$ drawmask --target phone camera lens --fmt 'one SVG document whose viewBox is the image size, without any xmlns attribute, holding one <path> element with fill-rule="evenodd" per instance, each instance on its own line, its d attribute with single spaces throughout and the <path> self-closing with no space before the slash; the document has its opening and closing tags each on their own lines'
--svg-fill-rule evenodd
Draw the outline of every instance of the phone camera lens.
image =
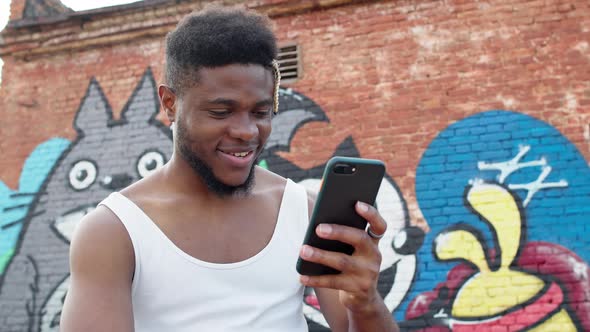
<svg viewBox="0 0 590 332">
<path fill-rule="evenodd" d="M 344 164 L 336 164 L 333 169 L 334 173 L 339 174 L 353 174 L 356 170 L 356 168 L 350 165 Z"/>
</svg>

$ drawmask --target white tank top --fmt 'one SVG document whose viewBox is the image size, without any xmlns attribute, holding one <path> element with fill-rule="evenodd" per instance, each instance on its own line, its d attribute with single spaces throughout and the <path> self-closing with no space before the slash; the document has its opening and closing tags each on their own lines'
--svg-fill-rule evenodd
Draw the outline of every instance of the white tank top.
<svg viewBox="0 0 590 332">
<path fill-rule="evenodd" d="M 173 331 L 177 332 L 214 331 L 299 332 L 308 330 L 302 310 L 303 292 L 295 266 L 308 222 L 308 205 L 305 188 L 287 179 L 275 229 L 270 241 L 259 253 L 243 261 L 226 264 L 209 263 L 192 257 L 176 246 L 140 208 L 120 193 L 113 193 L 100 203 L 115 213 L 127 230 L 133 245 L 135 256 L 135 269 L 132 287 L 132 297 L 135 331 L 140 332 Z M 224 241 L 221 233 L 219 241 Z"/>
</svg>

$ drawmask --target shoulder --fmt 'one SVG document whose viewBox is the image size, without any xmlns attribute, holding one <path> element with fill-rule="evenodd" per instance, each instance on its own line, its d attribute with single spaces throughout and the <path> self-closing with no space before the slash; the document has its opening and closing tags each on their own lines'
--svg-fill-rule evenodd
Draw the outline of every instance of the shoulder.
<svg viewBox="0 0 590 332">
<path fill-rule="evenodd" d="M 115 214 L 105 206 L 100 205 L 95 210 L 83 217 L 77 226 L 73 236 L 70 248 L 70 263 L 73 276 L 77 273 L 82 274 L 94 273 L 109 274 L 117 274 L 131 277 L 134 269 L 134 255 L 133 246 L 126 229 Z"/>
<path fill-rule="evenodd" d="M 281 197 L 285 188 L 287 181 L 287 179 L 273 172 L 268 170 L 261 167 L 256 167 L 255 172 L 255 187 L 254 189 L 257 193 L 261 193 L 265 195 L 270 195 L 277 198 Z"/>
<path fill-rule="evenodd" d="M 270 194 L 274 197 L 279 199 L 281 198 L 286 187 L 287 179 L 277 174 L 263 168 L 257 167 L 257 181 L 260 180 L 260 186 L 263 191 Z M 317 198 L 317 192 L 308 188 L 304 188 L 307 195 L 307 199 L 309 215 L 311 215 L 314 206 Z M 296 184 L 298 185 L 304 187 L 300 184 Z"/>
<path fill-rule="evenodd" d="M 131 294 L 134 266 L 134 255 L 132 246 L 123 225 L 119 221 L 117 217 L 104 206 L 100 206 L 80 221 L 74 233 L 70 248 L 70 282 L 67 294 L 65 298 L 60 321 L 61 331 L 132 331 L 133 321 Z"/>
<path fill-rule="evenodd" d="M 166 188 L 166 183 L 162 179 L 162 169 L 160 169 L 154 173 L 131 184 L 120 191 L 121 194 L 135 202 L 136 198 L 141 198 L 145 196 L 153 195 L 156 190 L 154 189 L 159 189 L 158 192 Z"/>
<path fill-rule="evenodd" d="M 110 209 L 103 205 L 99 205 L 97 208 L 82 218 L 79 223 L 75 231 L 73 240 L 99 240 L 104 237 L 111 238 L 114 240 L 127 240 L 128 238 L 127 232 L 120 220 Z"/>
<path fill-rule="evenodd" d="M 275 173 L 257 166 L 256 171 L 256 192 L 274 196 L 280 199 L 282 197 L 287 185 L 287 178 Z M 304 188 L 306 192 L 309 199 L 315 202 L 315 194 L 308 189 Z M 299 183 L 295 185 L 301 186 Z"/>
<path fill-rule="evenodd" d="M 137 206 L 144 211 L 149 210 L 153 206 L 160 206 L 165 202 L 169 203 L 175 201 L 178 197 L 178 191 L 165 181 L 163 175 L 163 170 L 162 168 L 154 173 L 136 182 L 121 190 L 120 193 Z"/>
</svg>

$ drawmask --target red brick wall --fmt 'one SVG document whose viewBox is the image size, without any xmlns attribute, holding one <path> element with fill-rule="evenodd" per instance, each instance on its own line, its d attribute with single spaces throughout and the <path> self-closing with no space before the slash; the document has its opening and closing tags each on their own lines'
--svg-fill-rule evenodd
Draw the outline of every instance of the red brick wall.
<svg viewBox="0 0 590 332">
<path fill-rule="evenodd" d="M 452 3 L 398 1 L 348 6 L 275 18 L 279 41 L 296 41 L 302 49 L 303 76 L 293 87 L 322 105 L 332 122 L 330 126 L 318 125 L 306 127 L 294 142 L 292 152 L 297 155 L 297 163 L 304 167 L 313 166 L 329 155 L 334 147 L 327 142 L 316 144 L 324 134 L 341 138 L 353 133 L 364 156 L 385 159 L 390 173 L 407 193 L 411 193 L 413 173 L 423 150 L 439 131 L 457 119 L 488 109 L 513 109 L 541 118 L 565 133 L 588 159 L 590 151 L 584 132 L 588 126 L 588 55 L 589 32 L 585 25 L 588 19 L 588 4 L 584 1 L 566 4 L 529 1 L 488 5 L 457 1 Z M 92 76 L 96 76 L 106 88 L 114 110 L 119 111 L 132 89 L 132 81 L 150 64 L 159 79 L 162 65 L 162 37 L 134 41 L 130 44 L 42 56 L 29 61 L 5 56 L 4 79 L 0 100 L 7 113 L 32 122 L 10 120 L 11 126 L 2 128 L 2 150 L 7 156 L 0 164 L 0 178 L 14 189 L 18 178 L 19 167 L 35 145 L 54 135 L 73 137 L 72 129 L 62 125 L 73 117 L 87 81 Z M 133 23 L 122 24 L 123 16 L 104 18 L 113 34 Z M 145 21 L 158 15 L 150 10 L 132 15 L 132 20 Z M 55 122 L 34 115 L 49 112 Z M 180 13 L 165 20 L 172 23 Z M 53 25 L 41 29 L 60 29 Z M 76 71 L 68 71 L 74 63 Z M 393 143 L 396 149 L 385 147 Z M 356 120 L 362 115 L 362 124 Z M 190 5 L 179 11 L 186 12 Z"/>
<path fill-rule="evenodd" d="M 10 15 L 9 19 L 12 20 L 18 20 L 22 18 L 25 7 L 25 1 L 19 1 L 21 0 L 17 1 L 11 1 L 10 4 Z"/>
<path fill-rule="evenodd" d="M 478 4 L 470 1 L 438 2 L 397 1 L 345 7 L 276 20 L 279 40 L 296 40 L 303 50 L 304 77 L 293 87 L 312 98 L 325 109 L 332 122 L 331 126 L 304 128 L 294 142 L 292 152 L 302 166 L 311 166 L 328 156 L 341 137 L 352 134 L 363 156 L 379 158 L 387 162 L 388 170 L 411 202 L 415 169 L 426 146 L 446 126 L 466 116 L 490 109 L 516 110 L 542 119 L 566 134 L 588 159 L 590 155 L 590 147 L 583 134 L 589 124 L 590 101 L 588 77 L 590 30 L 586 27 L 590 15 L 588 3 L 584 1 L 568 4 L 522 1 L 499 4 Z M 318 143 L 323 136 L 334 136 L 329 142 Z"/>
<path fill-rule="evenodd" d="M 478 126 L 489 126 L 489 136 L 478 135 L 485 140 L 498 140 L 498 149 L 508 154 L 485 162 L 510 160 L 514 155 L 520 138 L 510 132 L 510 121 L 515 121 L 509 113 L 499 113 L 496 127 L 486 110 L 510 110 L 539 126 L 522 125 L 531 135 L 524 137 L 545 146 L 544 137 L 534 136 L 535 128 L 551 126 L 564 136 L 556 158 L 548 161 L 556 173 L 559 167 L 551 163 L 574 155 L 582 164 L 567 167 L 582 179 L 588 179 L 587 161 L 590 156 L 590 3 L 586 1 L 495 1 L 489 2 L 459 1 L 347 1 L 317 2 L 260 1 L 247 6 L 271 14 L 280 43 L 295 42 L 299 45 L 302 70 L 300 80 L 286 86 L 314 101 L 330 121 L 307 122 L 298 129 L 286 149 L 275 153 L 297 167 L 306 170 L 322 165 L 347 138 L 351 136 L 359 156 L 384 160 L 391 181 L 397 188 L 407 212 L 407 222 L 430 231 L 418 256 L 417 274 L 402 304 L 395 303 L 396 317 L 418 317 L 428 311 L 416 304 L 418 294 L 434 290 L 433 280 L 443 282 L 449 267 L 430 272 L 426 263 L 433 260 L 433 253 L 428 250 L 441 230 L 436 218 L 449 218 L 440 225 L 452 225 L 464 216 L 427 209 L 430 201 L 421 197 L 420 170 L 429 168 L 428 153 L 445 153 L 435 144 L 440 136 L 479 132 Z M 49 24 L 20 26 L 16 20 L 4 33 L 0 53 L 5 63 L 0 90 L 0 109 L 4 114 L 0 130 L 0 179 L 12 190 L 18 190 L 19 180 L 25 161 L 39 144 L 57 136 L 73 141 L 77 136 L 72 124 L 85 95 L 91 77 L 95 77 L 117 118 L 147 68 L 151 67 L 156 83 L 162 80 L 163 37 L 185 13 L 198 6 L 196 1 L 171 3 L 144 7 L 127 6 L 118 11 L 98 11 Z M 574 258 L 586 269 L 590 255 L 587 240 L 570 233 L 549 241 L 579 255 Z M 579 327 L 590 328 L 583 315 L 590 312 L 587 299 L 565 307 L 561 318 L 568 316 Z M 458 157 L 473 152 L 475 145 L 450 146 Z M 10 13 L 13 20 L 22 12 L 22 1 L 15 1 Z M 535 230 L 546 227 L 529 221 L 530 239 L 537 240 Z M 589 234 L 590 229 L 580 221 L 573 226 L 578 234 Z M 588 206 L 588 192 L 582 191 L 576 195 Z M 538 268 L 533 275 L 544 276 L 555 272 Z M 455 167 L 449 158 L 437 161 L 444 166 Z M 528 243 L 520 242 L 521 251 L 531 250 Z M 438 170 L 441 176 L 448 175 L 452 168 Z M 425 190 L 437 197 L 439 187 Z M 531 202 L 529 216 L 537 213 Z M 557 208 L 568 209 L 562 201 Z M 567 179 L 571 188 L 575 179 Z M 426 298 L 432 300 L 432 291 Z"/>
</svg>

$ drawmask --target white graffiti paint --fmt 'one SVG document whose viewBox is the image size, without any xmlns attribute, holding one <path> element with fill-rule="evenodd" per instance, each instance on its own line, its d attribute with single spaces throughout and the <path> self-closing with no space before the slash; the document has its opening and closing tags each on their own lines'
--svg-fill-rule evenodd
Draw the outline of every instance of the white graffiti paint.
<svg viewBox="0 0 590 332">
<path fill-rule="evenodd" d="M 526 207 L 537 192 L 544 189 L 567 187 L 569 182 L 562 180 L 555 182 L 544 182 L 551 172 L 552 168 L 547 165 L 547 161 L 544 157 L 543 159 L 520 163 L 520 160 L 529 152 L 531 147 L 527 145 L 523 146 L 519 146 L 519 151 L 517 155 L 509 161 L 493 163 L 482 162 L 478 162 L 478 170 L 494 170 L 501 171 L 497 178 L 500 183 L 504 183 L 507 177 L 511 174 L 523 168 L 532 167 L 541 167 L 541 173 L 536 180 L 528 183 L 520 184 L 509 184 L 508 187 L 513 190 L 527 190 L 527 194 L 523 204 Z"/>
<path fill-rule="evenodd" d="M 568 262 L 572 271 L 574 271 L 575 276 L 580 279 L 584 280 L 588 280 L 588 270 L 586 265 L 584 262 L 578 261 L 572 257 L 568 257 Z"/>
<path fill-rule="evenodd" d="M 286 95 L 292 97 L 297 100 L 300 101 L 304 100 L 303 99 L 299 94 L 295 92 L 290 88 L 280 88 L 279 91 L 279 95 Z"/>
<path fill-rule="evenodd" d="M 552 169 L 551 167 L 547 166 L 542 168 L 542 172 L 538 178 L 534 181 L 529 183 L 523 184 L 509 184 L 509 188 L 514 190 L 523 189 L 527 190 L 527 195 L 523 203 L 524 206 L 526 207 L 534 195 L 539 191 L 543 189 L 566 187 L 568 186 L 568 182 L 564 180 L 561 180 L 557 182 L 544 182 L 544 181 L 550 173 Z"/>
<path fill-rule="evenodd" d="M 87 214 L 94 210 L 94 207 L 88 207 L 86 208 L 81 208 L 66 214 L 56 219 L 53 225 L 57 232 L 69 243 L 70 243 L 76 227 L 81 219 Z"/>
<path fill-rule="evenodd" d="M 41 320 L 41 331 L 46 332 L 59 332 L 60 330 L 59 320 L 60 318 L 63 305 L 63 301 L 68 290 L 70 282 L 70 276 L 68 275 L 64 281 L 58 286 L 48 299 L 43 308 Z"/>
<path fill-rule="evenodd" d="M 519 151 L 517 155 L 512 159 L 508 161 L 504 162 L 491 163 L 483 162 L 478 162 L 478 170 L 496 170 L 501 171 L 497 178 L 500 183 L 504 183 L 505 179 L 511 174 L 516 171 L 520 169 L 529 167 L 544 166 L 548 164 L 544 158 L 538 160 L 521 163 L 520 161 L 530 150 L 530 146 L 519 146 Z"/>
</svg>

